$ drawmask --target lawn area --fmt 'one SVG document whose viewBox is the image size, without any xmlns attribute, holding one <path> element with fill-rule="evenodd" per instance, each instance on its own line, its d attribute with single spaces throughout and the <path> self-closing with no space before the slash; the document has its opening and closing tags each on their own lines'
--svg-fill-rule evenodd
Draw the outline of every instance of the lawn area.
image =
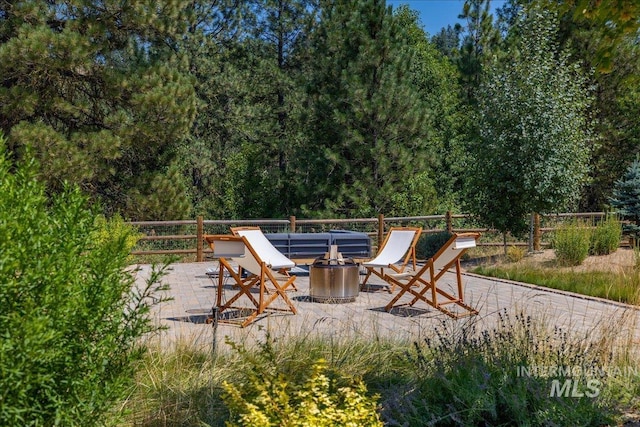
<svg viewBox="0 0 640 427">
<path fill-rule="evenodd" d="M 640 278 L 640 270 L 636 265 L 634 250 L 621 248 L 609 255 L 588 257 L 580 266 L 570 267 L 563 267 L 558 265 L 552 250 L 547 250 L 524 258 L 517 262 L 496 261 L 479 265 L 469 269 L 470 272 L 482 275 L 511 280 L 597 297 L 630 304 L 637 304 L 639 300 Z"/>
</svg>

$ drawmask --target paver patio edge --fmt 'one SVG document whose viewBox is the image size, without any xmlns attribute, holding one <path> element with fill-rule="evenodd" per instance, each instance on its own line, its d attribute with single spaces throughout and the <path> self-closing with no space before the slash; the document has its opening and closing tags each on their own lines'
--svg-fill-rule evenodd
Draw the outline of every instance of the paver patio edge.
<svg viewBox="0 0 640 427">
<path fill-rule="evenodd" d="M 520 282 L 508 279 L 486 276 L 468 272 L 461 273 L 464 275 L 481 279 L 491 280 L 502 283 L 512 284 L 526 288 L 558 294 L 585 300 L 597 302 L 610 305 L 621 308 L 631 309 L 636 311 L 640 311 L 640 306 L 630 304 L 593 296 L 586 295 L 573 292 L 541 286 L 524 282 Z"/>
</svg>

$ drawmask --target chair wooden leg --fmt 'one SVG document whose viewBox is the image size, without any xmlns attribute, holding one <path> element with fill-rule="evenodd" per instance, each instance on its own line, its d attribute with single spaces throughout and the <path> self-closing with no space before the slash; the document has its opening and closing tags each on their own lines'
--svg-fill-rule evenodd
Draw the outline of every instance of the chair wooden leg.
<svg viewBox="0 0 640 427">
<path fill-rule="evenodd" d="M 363 281 L 360 286 L 360 287 L 361 292 L 364 288 L 372 272 L 373 271 L 369 268 L 365 268 L 367 269 L 367 271 L 366 275 Z"/>
<path fill-rule="evenodd" d="M 445 271 L 436 274 L 432 266 L 429 266 L 405 283 L 399 281 L 388 275 L 385 277 L 389 282 L 399 285 L 401 289 L 395 297 L 385 306 L 385 310 L 388 311 L 395 307 L 407 306 L 412 308 L 419 300 L 430 306 L 453 318 L 458 318 L 466 316 L 478 314 L 478 311 L 464 302 L 462 280 L 459 268 L 456 275 L 457 283 L 458 297 L 445 291 L 437 286 L 437 282 L 443 275 Z M 414 297 L 409 303 L 396 305 L 397 301 L 405 294 L 410 294 Z M 464 309 L 466 312 L 459 313 L 448 310 L 444 306 L 450 304 L 455 304 Z M 430 280 L 426 280 L 422 278 L 423 273 L 425 275 L 428 267 Z M 444 297 L 444 301 L 438 302 L 438 296 Z"/>
<path fill-rule="evenodd" d="M 373 274 L 379 277 L 386 282 L 387 290 L 389 293 L 393 293 L 394 287 L 395 289 L 395 284 L 389 283 L 385 274 L 383 268 L 381 268 L 379 273 L 375 268 L 371 267 L 367 267 L 367 273 L 363 282 L 360 286 L 360 290 L 363 290 L 372 273 Z"/>
</svg>

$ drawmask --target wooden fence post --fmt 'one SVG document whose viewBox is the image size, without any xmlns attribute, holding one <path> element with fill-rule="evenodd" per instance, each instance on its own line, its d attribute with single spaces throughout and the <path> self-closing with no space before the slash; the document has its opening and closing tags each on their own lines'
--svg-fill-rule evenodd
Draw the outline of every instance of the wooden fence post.
<svg viewBox="0 0 640 427">
<path fill-rule="evenodd" d="M 447 232 L 451 233 L 453 232 L 452 219 L 452 215 L 451 211 L 447 211 L 445 215 L 446 224 L 446 228 Z"/>
<path fill-rule="evenodd" d="M 384 215 L 379 213 L 378 218 L 378 228 L 377 232 L 378 238 L 377 246 L 378 250 L 376 251 L 377 253 L 383 241 L 384 237 Z"/>
<path fill-rule="evenodd" d="M 533 243 L 533 247 L 534 251 L 540 251 L 541 247 L 541 239 L 540 220 L 540 216 L 537 212 L 535 215 L 534 213 L 534 222 Z"/>
<path fill-rule="evenodd" d="M 203 222 L 203 216 L 197 216 L 197 234 L 196 261 L 201 262 L 204 260 L 203 253 L 204 231 Z"/>
<path fill-rule="evenodd" d="M 295 233 L 296 231 L 296 217 L 294 216 L 290 216 L 290 231 L 291 233 Z"/>
</svg>

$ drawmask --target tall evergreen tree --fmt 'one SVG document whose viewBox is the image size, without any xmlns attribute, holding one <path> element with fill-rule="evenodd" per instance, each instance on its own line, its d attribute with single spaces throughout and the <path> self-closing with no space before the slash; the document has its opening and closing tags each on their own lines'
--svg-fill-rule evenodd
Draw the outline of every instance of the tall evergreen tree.
<svg viewBox="0 0 640 427">
<path fill-rule="evenodd" d="M 410 192 L 407 186 L 408 181 L 419 177 L 428 169 L 430 153 L 427 142 L 426 109 L 412 82 L 411 68 L 414 58 L 405 33 L 383 0 L 360 0 L 352 2 L 321 1 L 321 22 L 313 37 L 314 56 L 317 60 L 309 87 L 311 112 L 309 121 L 313 137 L 305 149 L 307 172 L 306 180 L 308 192 L 304 209 L 304 213 L 320 215 L 336 215 L 345 217 L 371 216 L 381 212 L 390 212 L 395 208 L 392 200 Z"/>
<path fill-rule="evenodd" d="M 402 6 L 393 13 L 407 35 L 408 45 L 413 52 L 414 58 L 411 62 L 411 80 L 427 114 L 426 120 L 428 145 L 433 152 L 432 166 L 422 179 L 424 191 L 427 192 L 426 181 L 435 186 L 438 198 L 432 197 L 419 209 L 404 211 L 417 214 L 434 213 L 438 209 L 442 212 L 457 207 L 457 191 L 462 187 L 461 174 L 464 147 L 463 142 L 467 137 L 470 115 L 467 107 L 462 103 L 460 86 L 457 81 L 458 71 L 455 65 L 439 51 L 436 44 L 429 41 L 416 12 L 411 10 L 406 6 Z M 415 198 L 421 193 L 414 190 Z M 422 199 L 428 198 L 423 194 Z"/>
<path fill-rule="evenodd" d="M 297 210 L 295 203 L 298 188 L 296 183 L 297 169 L 304 166 L 296 161 L 295 156 L 304 145 L 306 137 L 301 126 L 301 108 L 304 97 L 306 75 L 302 75 L 308 56 L 306 52 L 308 32 L 315 21 L 316 8 L 311 0 L 261 0 L 256 15 L 258 19 L 251 51 L 259 60 L 254 71 L 253 90 L 262 115 L 256 124 L 260 127 L 255 139 L 248 141 L 254 148 L 250 168 L 254 171 L 249 189 L 260 216 L 276 217 L 293 214 Z"/>
<path fill-rule="evenodd" d="M 624 225 L 624 231 L 634 237 L 637 245 L 640 235 L 640 159 L 637 158 L 628 168 L 622 178 L 616 181 L 613 192 L 613 196 L 610 200 L 611 206 L 620 214 L 622 218 L 631 221 Z"/>
<path fill-rule="evenodd" d="M 230 218 L 251 216 L 246 212 L 240 211 L 248 167 L 246 157 L 242 152 L 242 143 L 252 131 L 253 108 L 250 99 L 253 68 L 241 41 L 251 37 L 250 29 L 254 22 L 250 9 L 251 3 L 238 0 L 219 0 L 214 2 L 206 1 L 195 1 L 190 8 L 191 26 L 178 48 L 189 57 L 190 73 L 193 77 L 199 106 L 190 137 L 179 146 L 180 171 L 188 183 L 188 193 L 197 214 L 210 218 Z"/>
<path fill-rule="evenodd" d="M 192 72 L 196 77 L 198 95 L 202 103 L 190 141 L 182 147 L 183 170 L 192 183 L 192 196 L 199 213 L 213 217 L 277 217 L 293 213 L 295 190 L 295 165 L 291 159 L 304 137 L 300 127 L 300 108 L 304 86 L 301 82 L 304 41 L 315 10 L 308 0 L 259 0 L 242 2 L 225 0 L 211 4 L 205 1 L 198 7 L 199 23 L 190 34 L 185 46 L 192 58 Z"/>
<path fill-rule="evenodd" d="M 479 86 L 482 73 L 482 64 L 489 51 L 496 45 L 499 39 L 499 34 L 497 30 L 493 25 L 493 16 L 490 11 L 490 6 L 491 0 L 465 0 L 462 13 L 459 15 L 459 19 L 464 19 L 467 23 L 463 35 L 458 62 L 460 73 L 461 83 L 465 90 L 468 102 L 475 103 L 475 92 Z"/>
<path fill-rule="evenodd" d="M 19 2 L 0 2 L 0 128 L 9 136 L 10 148 L 17 154 L 26 146 L 32 147 L 39 160 L 50 191 L 60 190 L 63 180 L 78 183 L 109 211 L 121 210 L 127 216 L 137 219 L 179 218 L 189 212 L 189 202 L 182 192 L 156 191 L 179 184 L 169 178 L 176 141 L 184 137 L 190 128 L 195 110 L 193 85 L 183 71 L 180 60 L 171 49 L 173 41 L 183 30 L 182 3 L 168 0 L 130 2 L 108 1 L 94 2 L 82 0 L 48 1 L 27 0 Z M 162 212 L 140 211 L 138 207 L 151 199 L 157 200 L 150 205 L 163 206 Z"/>
<path fill-rule="evenodd" d="M 445 28 L 443 27 L 439 32 L 432 37 L 432 41 L 438 51 L 452 60 L 459 58 L 460 40 L 460 35 L 463 29 L 459 23 L 454 26 L 449 25 Z"/>
</svg>

